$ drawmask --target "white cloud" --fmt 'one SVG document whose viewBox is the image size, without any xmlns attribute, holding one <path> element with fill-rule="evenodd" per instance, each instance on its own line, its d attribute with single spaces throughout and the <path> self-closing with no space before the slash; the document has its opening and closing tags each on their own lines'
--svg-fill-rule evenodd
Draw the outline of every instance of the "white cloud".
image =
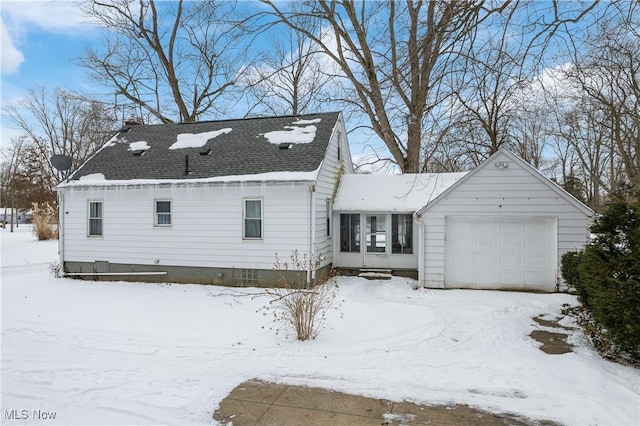
<svg viewBox="0 0 640 426">
<path fill-rule="evenodd" d="M 24 61 L 24 55 L 16 47 L 10 34 L 7 30 L 1 18 L 0 20 L 0 39 L 1 43 L 0 50 L 1 55 L 0 70 L 1 74 L 11 74 L 17 72 L 20 66 Z"/>
<path fill-rule="evenodd" d="M 88 24 L 76 2 L 60 0 L 55 1 L 3 1 L 0 6 L 1 74 L 15 74 L 25 59 L 23 53 L 20 49 L 21 41 L 25 39 L 27 33 L 35 27 L 48 32 L 69 33 L 80 33 L 86 30 Z"/>
<path fill-rule="evenodd" d="M 54 32 L 75 32 L 84 29 L 88 25 L 86 18 L 82 13 L 78 6 L 77 2 L 65 1 L 4 1 L 1 6 L 3 17 L 6 21 L 11 23 L 10 30 L 17 30 L 25 25 L 35 25 L 42 29 Z"/>
</svg>

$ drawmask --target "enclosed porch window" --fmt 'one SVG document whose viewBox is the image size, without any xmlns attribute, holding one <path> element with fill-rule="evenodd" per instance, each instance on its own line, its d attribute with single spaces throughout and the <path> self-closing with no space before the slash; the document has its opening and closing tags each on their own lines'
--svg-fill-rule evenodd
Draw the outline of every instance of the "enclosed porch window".
<svg viewBox="0 0 640 426">
<path fill-rule="evenodd" d="M 413 254 L 413 216 L 410 214 L 392 214 L 392 254 Z"/>
<path fill-rule="evenodd" d="M 360 246 L 360 214 L 340 214 L 340 252 L 354 252 L 358 253 L 361 251 Z"/>
</svg>

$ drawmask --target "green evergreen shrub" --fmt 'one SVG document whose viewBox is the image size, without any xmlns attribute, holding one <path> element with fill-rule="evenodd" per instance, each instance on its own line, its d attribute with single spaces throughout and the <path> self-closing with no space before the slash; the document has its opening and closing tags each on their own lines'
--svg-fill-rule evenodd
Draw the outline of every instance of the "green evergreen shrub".
<svg viewBox="0 0 640 426">
<path fill-rule="evenodd" d="M 576 292 L 581 303 L 590 310 L 595 321 L 605 329 L 607 335 L 617 347 L 636 358 L 640 356 L 640 198 L 616 197 L 608 205 L 605 211 L 595 222 L 591 229 L 595 237 L 585 248 L 583 252 L 563 256 L 561 269 L 565 280 Z"/>
<path fill-rule="evenodd" d="M 571 251 L 564 254 L 561 259 L 561 273 L 567 286 L 575 291 L 579 301 L 587 308 L 589 305 L 588 293 L 580 277 L 579 266 L 584 257 L 584 251 Z"/>
</svg>

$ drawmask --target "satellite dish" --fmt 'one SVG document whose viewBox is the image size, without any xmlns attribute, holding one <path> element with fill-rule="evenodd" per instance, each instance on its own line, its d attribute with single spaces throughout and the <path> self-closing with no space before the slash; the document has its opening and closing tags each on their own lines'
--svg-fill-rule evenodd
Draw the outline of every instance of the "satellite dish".
<svg viewBox="0 0 640 426">
<path fill-rule="evenodd" d="M 61 171 L 65 171 L 70 169 L 72 165 L 72 159 L 64 155 L 58 154 L 51 156 L 50 161 L 54 168 Z"/>
</svg>

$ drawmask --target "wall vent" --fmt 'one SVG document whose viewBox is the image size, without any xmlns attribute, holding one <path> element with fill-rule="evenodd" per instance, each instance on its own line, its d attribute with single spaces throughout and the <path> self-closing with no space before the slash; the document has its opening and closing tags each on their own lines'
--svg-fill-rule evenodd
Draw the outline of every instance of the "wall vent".
<svg viewBox="0 0 640 426">
<path fill-rule="evenodd" d="M 144 155 L 144 152 L 145 154 L 146 150 L 134 150 L 132 153 L 132 155 L 138 157 Z"/>
<path fill-rule="evenodd" d="M 211 148 L 207 148 L 207 149 L 200 151 L 200 153 L 199 154 L 204 156 L 205 155 L 210 155 L 212 153 L 212 149 Z"/>
<path fill-rule="evenodd" d="M 293 144 L 291 143 L 280 143 L 278 146 L 279 149 L 281 150 L 285 150 L 289 149 L 293 147 Z"/>
</svg>

